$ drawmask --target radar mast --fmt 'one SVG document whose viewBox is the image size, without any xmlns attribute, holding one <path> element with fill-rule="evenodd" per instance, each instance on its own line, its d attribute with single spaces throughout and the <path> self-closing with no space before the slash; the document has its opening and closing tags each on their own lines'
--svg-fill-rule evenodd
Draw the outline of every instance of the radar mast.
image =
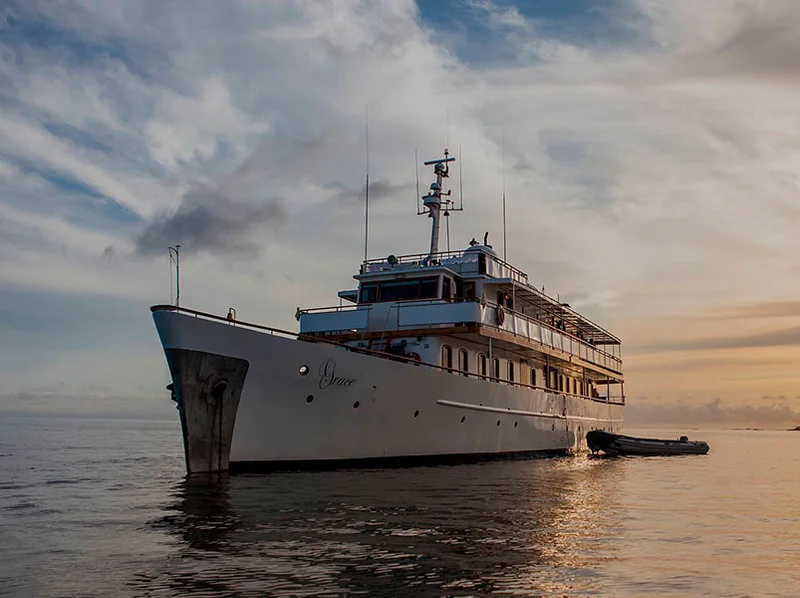
<svg viewBox="0 0 800 598">
<path fill-rule="evenodd" d="M 432 224 L 429 259 L 439 252 L 439 238 L 442 215 L 448 217 L 450 211 L 458 211 L 462 209 L 453 207 L 453 202 L 449 198 L 452 191 L 443 192 L 443 180 L 449 177 L 449 163 L 455 161 L 456 157 L 450 157 L 446 147 L 444 153 L 444 158 L 424 162 L 424 166 L 433 166 L 437 181 L 431 183 L 428 193 L 422 197 L 423 203 L 423 210 L 417 214 L 427 214 L 432 220 Z M 444 207 L 444 214 L 441 213 Z"/>
</svg>

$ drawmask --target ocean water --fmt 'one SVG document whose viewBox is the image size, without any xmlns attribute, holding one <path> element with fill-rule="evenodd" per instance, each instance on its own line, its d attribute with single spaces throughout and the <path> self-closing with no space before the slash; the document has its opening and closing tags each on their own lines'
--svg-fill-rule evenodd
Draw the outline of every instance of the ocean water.
<svg viewBox="0 0 800 598">
<path fill-rule="evenodd" d="M 689 431 L 690 437 L 708 440 L 712 451 L 706 456 L 594 459 L 583 456 L 451 466 L 232 476 L 217 483 L 184 478 L 178 422 L 1 416 L 0 423 L 0 595 L 21 596 L 800 596 L 800 431 Z M 647 434 L 676 438 L 683 430 L 665 430 Z"/>
</svg>

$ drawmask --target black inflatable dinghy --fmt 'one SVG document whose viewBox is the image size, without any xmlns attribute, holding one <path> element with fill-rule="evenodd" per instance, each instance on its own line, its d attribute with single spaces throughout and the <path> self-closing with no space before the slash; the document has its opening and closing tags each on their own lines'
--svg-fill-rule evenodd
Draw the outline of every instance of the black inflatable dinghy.
<svg viewBox="0 0 800 598">
<path fill-rule="evenodd" d="M 706 454 L 709 450 L 709 445 L 703 441 L 689 441 L 688 437 L 682 436 L 677 440 L 667 440 L 631 437 L 612 433 L 601 430 L 593 430 L 587 433 L 586 440 L 591 451 L 596 453 L 601 451 L 609 456 L 624 455 L 661 456 L 691 454 Z"/>
</svg>

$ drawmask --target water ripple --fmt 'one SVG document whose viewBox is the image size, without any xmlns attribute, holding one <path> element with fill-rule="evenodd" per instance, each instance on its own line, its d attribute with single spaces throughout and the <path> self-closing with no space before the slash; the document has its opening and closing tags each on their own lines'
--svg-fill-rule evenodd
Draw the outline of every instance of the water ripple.
<svg viewBox="0 0 800 598">
<path fill-rule="evenodd" d="M 180 434 L 176 423 L 51 421 L 47 436 L 33 423 L 2 428 L 3 449 L 20 457 L 2 461 L 0 505 L 5 520 L 0 540 L 3 592 L 21 596 L 486 596 L 742 596 L 747 595 L 794 596 L 800 551 L 800 513 L 797 476 L 800 436 L 765 432 L 708 432 L 713 451 L 706 457 L 679 459 L 587 459 L 582 457 L 459 466 L 235 476 L 217 481 L 184 478 Z"/>
</svg>

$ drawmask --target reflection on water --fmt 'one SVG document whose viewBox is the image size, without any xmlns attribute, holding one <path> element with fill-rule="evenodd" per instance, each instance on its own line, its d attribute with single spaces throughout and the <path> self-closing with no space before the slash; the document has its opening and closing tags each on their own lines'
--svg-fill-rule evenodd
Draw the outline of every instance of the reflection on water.
<svg viewBox="0 0 800 598">
<path fill-rule="evenodd" d="M 132 580 L 131 588 L 138 592 L 169 588 L 174 593 L 286 595 L 472 595 L 493 592 L 522 595 L 587 592 L 601 579 L 596 566 L 615 555 L 613 531 L 620 526 L 617 490 L 623 470 L 620 460 L 551 459 L 445 467 L 274 474 L 262 476 L 234 476 L 217 483 L 189 478 L 177 484 L 169 514 L 151 523 L 180 543 L 168 559 Z"/>
</svg>

